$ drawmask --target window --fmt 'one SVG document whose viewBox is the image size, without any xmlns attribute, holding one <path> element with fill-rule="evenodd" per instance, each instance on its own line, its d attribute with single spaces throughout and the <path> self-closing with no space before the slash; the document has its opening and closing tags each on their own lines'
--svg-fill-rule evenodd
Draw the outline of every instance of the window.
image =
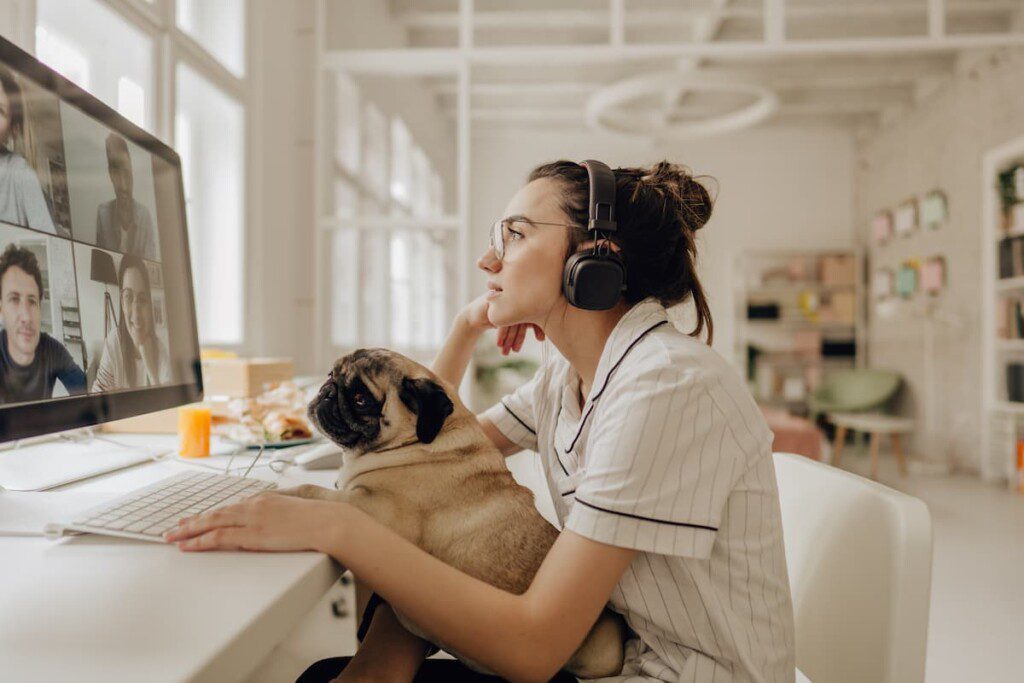
<svg viewBox="0 0 1024 683">
<path fill-rule="evenodd" d="M 244 0 L 176 0 L 176 19 L 178 27 L 194 39 L 235 75 L 240 77 L 245 75 L 245 25 L 246 21 Z"/>
<path fill-rule="evenodd" d="M 38 58 L 96 96 L 134 122 L 151 131 L 155 131 L 155 111 L 152 105 L 154 89 L 154 41 L 152 37 L 127 21 L 99 0 L 76 0 L 73 11 L 69 11 L 67 0 L 39 0 L 37 5 L 36 50 Z"/>
<path fill-rule="evenodd" d="M 246 0 L 144 0 L 150 7 L 134 6 L 134 0 L 36 0 L 36 56 L 137 124 L 169 141 L 182 158 L 200 338 L 202 344 L 243 345 L 245 341 L 245 308 L 244 231 L 246 140 L 245 132 Z M 196 44 L 213 59 L 196 58 Z M 176 97 L 157 97 L 158 93 L 176 93 Z M 157 63 L 170 66 L 157 71 Z"/>
<path fill-rule="evenodd" d="M 244 120 L 242 107 L 186 65 L 180 64 L 177 70 L 177 104 L 175 135 L 184 170 L 186 208 L 195 285 L 198 322 L 203 339 L 207 343 L 238 344 L 243 341 L 243 249 Z"/>
<path fill-rule="evenodd" d="M 362 127 L 363 135 L 363 166 L 361 174 L 365 179 L 371 192 L 381 201 L 385 201 L 389 195 L 388 190 L 388 126 L 386 117 L 374 104 L 367 104 L 363 113 L 363 123 Z"/>
<path fill-rule="evenodd" d="M 58 33 L 41 25 L 36 28 L 36 50 L 38 58 L 69 79 L 85 89 L 89 89 L 90 85 L 89 63 L 85 56 L 71 45 L 69 41 Z"/>
<path fill-rule="evenodd" d="M 441 216 L 442 180 L 424 149 L 417 145 L 407 125 L 398 117 L 389 118 L 372 102 L 363 101 L 353 79 L 339 75 L 333 97 L 335 130 L 334 141 L 332 235 L 326 287 L 331 293 L 329 311 L 332 344 L 340 351 L 363 345 L 385 345 L 424 359 L 442 343 L 450 321 L 449 298 L 454 288 L 454 271 L 449 261 L 457 246 L 456 232 L 417 225 L 419 218 L 435 219 Z M 374 221 L 361 222 L 364 217 L 374 217 Z"/>
<path fill-rule="evenodd" d="M 402 119 L 394 118 L 391 125 L 391 164 L 390 197 L 403 208 L 407 208 L 410 204 L 412 188 L 413 160 L 412 138 Z"/>
<path fill-rule="evenodd" d="M 145 95 L 141 86 L 127 77 L 121 77 L 118 81 L 118 92 L 117 109 L 125 117 L 140 126 L 145 126 Z"/>
<path fill-rule="evenodd" d="M 335 149 L 335 160 L 343 171 L 354 176 L 359 175 L 361 150 L 360 145 L 360 99 L 358 90 L 352 78 L 344 74 L 338 74 L 335 83 L 335 103 L 337 126 Z"/>
</svg>

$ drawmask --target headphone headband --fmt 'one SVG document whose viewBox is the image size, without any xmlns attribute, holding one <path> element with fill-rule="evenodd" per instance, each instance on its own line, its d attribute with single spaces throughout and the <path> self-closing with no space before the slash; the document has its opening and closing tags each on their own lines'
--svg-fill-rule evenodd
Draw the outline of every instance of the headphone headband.
<svg viewBox="0 0 1024 683">
<path fill-rule="evenodd" d="M 614 232 L 617 228 L 615 217 L 615 204 L 616 186 L 614 174 L 607 165 L 599 161 L 589 160 L 581 162 L 588 172 L 590 198 L 588 230 L 594 233 L 594 249 L 578 252 L 569 257 L 563 269 L 563 294 L 572 306 L 586 310 L 608 310 L 615 306 L 625 290 L 625 266 L 619 255 L 612 248 L 598 248 L 600 234 Z"/>
<path fill-rule="evenodd" d="M 615 220 L 615 205 L 616 185 L 613 171 L 605 163 L 595 160 L 587 160 L 580 163 L 588 170 L 589 190 L 590 195 L 588 231 L 614 232 L 617 228 L 617 224 Z"/>
</svg>

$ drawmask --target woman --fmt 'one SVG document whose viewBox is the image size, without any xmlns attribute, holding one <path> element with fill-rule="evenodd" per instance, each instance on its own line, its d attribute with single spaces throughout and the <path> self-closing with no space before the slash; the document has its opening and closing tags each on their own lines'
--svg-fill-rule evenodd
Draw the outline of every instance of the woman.
<svg viewBox="0 0 1024 683">
<path fill-rule="evenodd" d="M 106 337 L 102 355 L 91 391 L 104 391 L 167 384 L 170 380 L 170 362 L 168 350 L 155 332 L 151 290 L 147 268 L 141 259 L 133 255 L 124 255 L 121 260 L 118 271 L 120 290 L 121 311 L 117 327 Z"/>
<path fill-rule="evenodd" d="M 37 175 L 23 156 L 13 149 L 12 140 L 23 137 L 25 129 L 24 102 L 21 88 L 10 71 L 0 65 L 0 221 L 22 226 L 49 233 L 56 234 L 54 223 Z"/>
<path fill-rule="evenodd" d="M 413 680 L 426 647 L 400 627 L 388 603 L 471 659 L 511 680 L 547 680 L 568 659 L 606 604 L 625 616 L 631 629 L 623 675 L 609 680 L 717 681 L 794 679 L 793 623 L 769 430 L 738 374 L 699 337 L 713 335 L 710 311 L 695 269 L 696 233 L 710 218 L 712 203 L 706 189 L 683 169 L 663 161 L 650 169 L 622 168 L 615 171 L 617 230 L 598 244 L 619 253 L 626 268 L 626 290 L 611 310 L 584 310 L 570 305 L 562 290 L 563 265 L 575 253 L 595 247 L 587 230 L 589 182 L 583 165 L 562 161 L 538 167 L 511 201 L 478 265 L 489 275 L 488 292 L 461 311 L 433 369 L 457 387 L 479 335 L 495 327 L 504 352 L 519 350 L 529 328 L 558 348 L 530 382 L 479 417 L 483 430 L 506 456 L 525 448 L 539 451 L 562 530 L 526 594 L 510 595 L 450 568 L 345 504 L 311 502 L 270 495 L 185 521 L 170 537 L 186 549 L 319 550 L 333 555 L 387 602 L 378 608 L 355 658 L 318 662 L 299 680 L 327 680 L 343 667 L 339 680 Z M 455 664 L 430 661 L 416 680 L 484 680 Z M 691 334 L 678 331 L 668 322 L 665 306 L 692 300 L 697 319 Z"/>
</svg>

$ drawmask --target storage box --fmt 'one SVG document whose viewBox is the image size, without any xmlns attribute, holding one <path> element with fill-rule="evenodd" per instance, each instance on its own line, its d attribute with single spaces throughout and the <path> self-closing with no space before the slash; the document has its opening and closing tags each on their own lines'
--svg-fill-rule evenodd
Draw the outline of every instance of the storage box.
<svg viewBox="0 0 1024 683">
<path fill-rule="evenodd" d="M 294 372 L 292 359 L 286 358 L 250 358 L 248 359 L 213 359 L 203 360 L 201 364 L 204 386 L 204 394 L 208 397 L 217 397 L 248 398 L 256 396 L 263 392 L 268 383 L 280 382 L 293 379 Z"/>
<path fill-rule="evenodd" d="M 854 292 L 850 291 L 837 291 L 832 293 L 831 300 L 832 313 L 834 322 L 842 324 L 854 324 L 856 317 L 856 298 Z"/>
<path fill-rule="evenodd" d="M 856 267 L 856 260 L 852 255 L 842 254 L 823 255 L 820 260 L 820 278 L 823 284 L 830 285 L 855 285 L 857 280 Z"/>
<path fill-rule="evenodd" d="M 184 406 L 178 406 L 172 408 L 105 423 L 101 427 L 102 431 L 116 433 L 137 433 L 176 434 L 178 430 L 178 420 L 179 408 Z M 229 399 L 214 399 L 185 405 L 190 406 L 203 406 L 212 409 L 214 426 L 229 420 L 229 413 L 228 409 Z"/>
<path fill-rule="evenodd" d="M 138 433 L 171 434 L 177 433 L 178 421 L 178 407 L 168 409 L 105 423 L 101 427 L 102 431 L 114 433 Z M 204 405 L 198 403 L 193 405 Z"/>
</svg>

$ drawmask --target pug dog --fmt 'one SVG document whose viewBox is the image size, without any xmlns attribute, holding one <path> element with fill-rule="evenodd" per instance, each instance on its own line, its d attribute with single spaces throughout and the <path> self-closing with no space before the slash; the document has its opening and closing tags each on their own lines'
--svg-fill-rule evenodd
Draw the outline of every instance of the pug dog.
<svg viewBox="0 0 1024 683">
<path fill-rule="evenodd" d="M 559 533 L 535 508 L 532 491 L 516 483 L 500 452 L 481 429 L 475 415 L 464 406 L 455 391 L 428 369 L 400 354 L 384 349 L 361 349 L 338 360 L 307 412 L 311 422 L 326 436 L 344 449 L 336 491 L 308 484 L 283 492 L 291 495 L 350 503 L 435 557 L 468 574 L 513 594 L 524 594 Z M 626 627 L 620 615 L 606 608 L 564 668 L 579 678 L 597 678 L 621 673 Z M 444 644 L 396 611 L 396 616 L 406 629 L 452 654 L 480 673 L 492 673 Z"/>
</svg>

